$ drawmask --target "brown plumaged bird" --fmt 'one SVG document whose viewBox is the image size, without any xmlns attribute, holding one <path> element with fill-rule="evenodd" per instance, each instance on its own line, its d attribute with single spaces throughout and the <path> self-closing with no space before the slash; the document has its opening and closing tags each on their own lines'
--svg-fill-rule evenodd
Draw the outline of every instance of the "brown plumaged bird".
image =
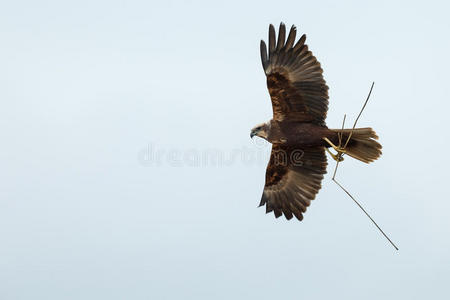
<svg viewBox="0 0 450 300">
<path fill-rule="evenodd" d="M 296 43 L 296 27 L 292 26 L 286 40 L 286 26 L 281 22 L 277 41 L 274 26 L 270 24 L 268 51 L 265 42 L 261 41 L 260 47 L 262 64 L 267 78 L 267 84 L 271 99 L 273 111 L 273 119 L 265 123 L 255 126 L 251 131 L 250 137 L 258 136 L 273 144 L 270 160 L 267 166 L 265 184 L 260 206 L 266 205 L 266 213 L 273 211 L 277 218 L 283 215 L 289 220 L 294 216 L 299 220 L 303 220 L 303 214 L 320 189 L 323 177 L 326 172 L 327 162 L 325 151 L 330 145 L 325 138 L 337 146 L 339 142 L 338 133 L 342 134 L 341 140 L 346 140 L 352 129 L 329 129 L 326 125 L 325 121 L 328 108 L 328 87 L 322 75 L 323 71 L 318 61 L 305 44 L 306 36 L 302 35 Z M 381 145 L 375 140 L 379 138 L 371 128 L 357 128 L 353 132 L 345 150 L 338 147 L 332 147 L 337 151 L 348 155 L 365 163 L 369 163 L 377 159 L 381 154 Z"/>
</svg>

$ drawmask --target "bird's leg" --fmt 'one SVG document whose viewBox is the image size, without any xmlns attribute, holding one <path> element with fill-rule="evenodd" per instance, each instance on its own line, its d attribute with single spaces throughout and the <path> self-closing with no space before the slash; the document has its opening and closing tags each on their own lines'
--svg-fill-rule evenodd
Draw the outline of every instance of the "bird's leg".
<svg viewBox="0 0 450 300">
<path fill-rule="evenodd" d="M 329 145 L 335 149 L 338 147 L 332 143 L 327 137 L 323 137 L 323 138 Z"/>
<path fill-rule="evenodd" d="M 342 155 L 346 153 L 345 148 L 342 148 L 339 144 L 339 146 L 334 145 L 327 137 L 322 138 L 338 153 L 335 155 L 331 154 L 331 152 L 326 148 L 328 152 L 336 161 L 341 161 L 343 160 Z"/>
<path fill-rule="evenodd" d="M 331 152 L 326 146 L 325 149 L 336 162 L 340 162 L 344 160 L 345 159 L 341 156 L 343 155 L 339 155 L 339 151 L 336 155 Z"/>
</svg>

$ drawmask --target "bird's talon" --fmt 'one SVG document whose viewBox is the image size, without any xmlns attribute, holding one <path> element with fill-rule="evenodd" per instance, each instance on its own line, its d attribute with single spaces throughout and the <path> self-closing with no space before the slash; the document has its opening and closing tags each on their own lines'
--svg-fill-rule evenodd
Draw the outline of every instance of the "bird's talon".
<svg viewBox="0 0 450 300">
<path fill-rule="evenodd" d="M 336 161 L 338 162 L 342 162 L 344 159 L 341 154 L 342 153 L 339 153 L 335 155 L 333 154 L 331 154 L 332 158 Z"/>
</svg>

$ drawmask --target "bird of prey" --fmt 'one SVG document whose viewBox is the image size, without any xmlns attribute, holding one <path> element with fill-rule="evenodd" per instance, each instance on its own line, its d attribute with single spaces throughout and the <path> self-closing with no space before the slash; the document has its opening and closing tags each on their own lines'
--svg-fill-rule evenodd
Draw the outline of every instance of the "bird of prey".
<svg viewBox="0 0 450 300">
<path fill-rule="evenodd" d="M 273 118 L 267 122 L 256 126 L 251 130 L 250 137 L 257 136 L 266 140 L 272 144 L 271 156 L 266 171 L 265 184 L 260 206 L 266 205 L 266 214 L 273 211 L 276 218 L 283 215 L 289 220 L 294 216 L 301 221 L 306 210 L 320 189 L 323 177 L 326 172 L 327 162 L 325 151 L 329 152 L 335 160 L 341 160 L 341 155 L 333 155 L 327 148 L 332 147 L 340 154 L 344 153 L 362 162 L 369 163 L 377 159 L 381 154 L 381 145 L 375 140 L 379 138 L 371 128 L 343 129 L 329 129 L 326 125 L 325 121 L 328 108 L 328 87 L 322 75 L 323 71 L 320 64 L 305 44 L 306 36 L 302 35 L 296 42 L 296 27 L 292 26 L 287 37 L 285 25 L 281 22 L 277 40 L 274 25 L 269 25 L 268 45 L 262 40 L 260 46 L 262 64 L 266 77 L 273 110 Z M 336 145 L 351 136 L 345 149 Z"/>
</svg>

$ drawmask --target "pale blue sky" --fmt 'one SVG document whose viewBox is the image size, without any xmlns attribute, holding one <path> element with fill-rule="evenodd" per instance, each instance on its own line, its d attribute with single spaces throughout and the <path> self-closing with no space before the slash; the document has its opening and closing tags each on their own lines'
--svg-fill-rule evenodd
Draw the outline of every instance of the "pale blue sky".
<svg viewBox="0 0 450 300">
<path fill-rule="evenodd" d="M 448 7 L 445 2 L 279 1 L 244 2 L 152 1 L 2 1 L 0 11 L 0 299 L 293 299 L 449 299 L 450 229 L 448 186 L 449 148 L 448 131 L 450 49 Z M 338 176 L 401 248 L 397 253 L 342 191 L 331 180 L 331 166 L 318 196 L 301 222 L 277 219 L 256 208 L 261 196 L 268 153 L 267 145 L 249 140 L 250 127 L 271 118 L 271 108 L 259 56 L 259 41 L 267 36 L 268 23 L 297 25 L 299 33 L 307 33 L 309 46 L 322 64 L 330 92 L 329 127 L 339 127 L 344 113 L 353 121 L 373 80 L 377 83 L 360 125 L 374 127 L 385 150 L 380 160 L 369 166 L 347 158 Z M 224 160 L 214 164 L 206 156 L 222 155 Z"/>
</svg>

